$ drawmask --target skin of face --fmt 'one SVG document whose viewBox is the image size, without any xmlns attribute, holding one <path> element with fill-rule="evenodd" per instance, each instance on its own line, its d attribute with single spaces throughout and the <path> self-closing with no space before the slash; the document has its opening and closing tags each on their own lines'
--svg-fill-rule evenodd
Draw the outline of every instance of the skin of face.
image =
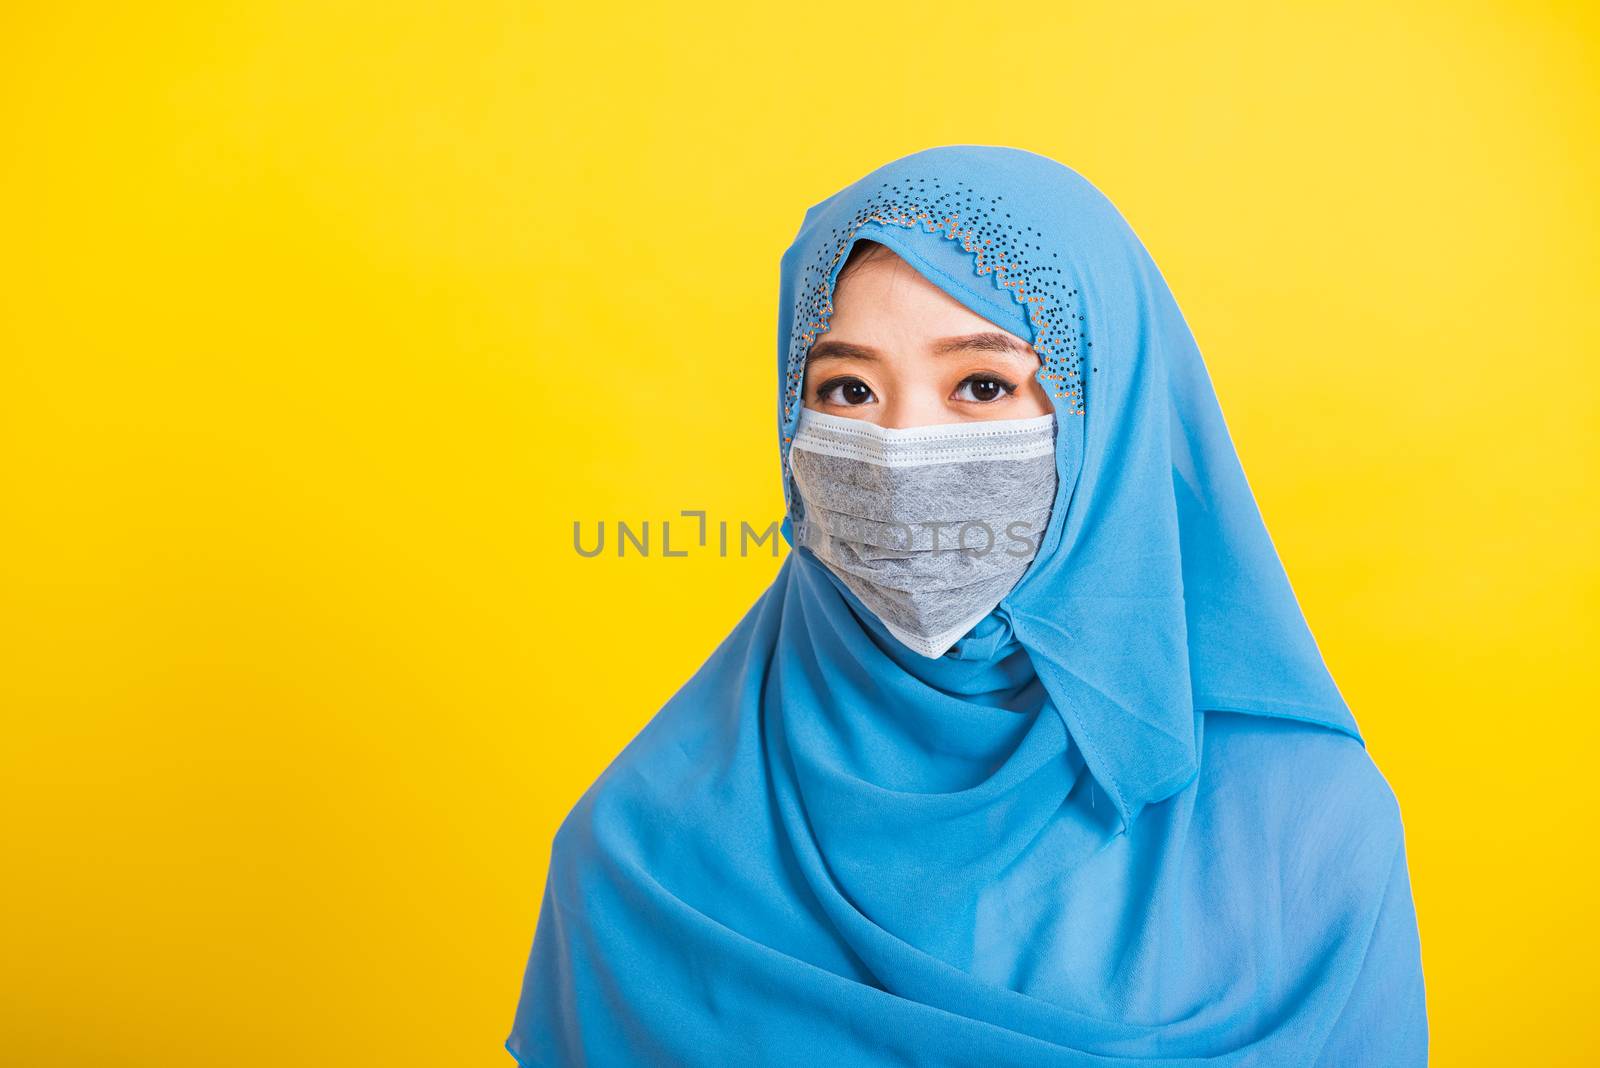
<svg viewBox="0 0 1600 1068">
<path fill-rule="evenodd" d="M 981 317 L 929 281 L 887 247 L 875 245 L 843 268 L 836 282 L 829 330 L 814 341 L 806 360 L 804 403 L 807 408 L 895 428 L 1040 416 L 1052 411 L 1048 396 L 1036 377 L 1041 365 L 1029 342 Z"/>
</svg>

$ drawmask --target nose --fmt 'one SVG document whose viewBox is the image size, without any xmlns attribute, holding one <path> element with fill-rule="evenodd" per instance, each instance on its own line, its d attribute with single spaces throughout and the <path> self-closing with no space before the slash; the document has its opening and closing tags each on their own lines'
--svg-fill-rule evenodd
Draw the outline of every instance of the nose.
<svg viewBox="0 0 1600 1068">
<path fill-rule="evenodd" d="M 883 408 L 878 425 L 888 429 L 899 429 L 960 421 L 952 418 L 942 398 L 935 391 L 917 390 L 908 393 L 901 389 Z"/>
</svg>

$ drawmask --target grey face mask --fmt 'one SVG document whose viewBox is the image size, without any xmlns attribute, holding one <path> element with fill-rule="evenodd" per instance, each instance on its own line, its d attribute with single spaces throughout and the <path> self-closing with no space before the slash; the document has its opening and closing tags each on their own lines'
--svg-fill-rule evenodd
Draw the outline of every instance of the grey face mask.
<svg viewBox="0 0 1600 1068">
<path fill-rule="evenodd" d="M 800 501 L 794 524 L 796 540 L 820 558 L 902 644 L 925 657 L 940 657 L 986 616 L 1017 583 L 1035 556 L 1050 514 L 1056 488 L 1054 416 L 893 429 L 802 408 L 791 447 L 790 466 Z"/>
</svg>

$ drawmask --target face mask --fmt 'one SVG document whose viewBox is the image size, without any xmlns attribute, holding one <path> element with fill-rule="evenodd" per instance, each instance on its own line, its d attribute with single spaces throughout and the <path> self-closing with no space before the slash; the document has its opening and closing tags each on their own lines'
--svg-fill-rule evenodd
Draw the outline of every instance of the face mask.
<svg viewBox="0 0 1600 1068">
<path fill-rule="evenodd" d="M 925 657 L 938 658 L 985 617 L 1018 582 L 1035 555 L 1050 514 L 1056 488 L 1054 416 L 888 429 L 863 421 L 802 408 L 791 447 L 790 464 L 799 499 L 794 526 L 798 542 L 816 555 L 904 645 Z"/>
</svg>

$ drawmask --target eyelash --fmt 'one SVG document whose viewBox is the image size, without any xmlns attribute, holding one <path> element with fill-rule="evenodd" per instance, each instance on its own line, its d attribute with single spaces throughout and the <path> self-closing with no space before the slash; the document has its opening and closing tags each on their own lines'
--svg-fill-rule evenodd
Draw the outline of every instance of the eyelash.
<svg viewBox="0 0 1600 1068">
<path fill-rule="evenodd" d="M 858 377 L 846 375 L 827 380 L 816 388 L 815 395 L 818 402 L 854 407 L 859 405 L 852 405 L 845 402 L 826 400 L 834 390 L 847 385 L 854 384 L 866 385 Z M 993 373 L 974 373 L 963 379 L 956 387 L 956 393 L 974 383 L 985 382 L 993 383 L 1002 389 L 1005 397 L 1013 396 L 1019 385 Z M 961 402 L 983 405 L 996 403 L 1003 398 L 999 396 L 986 401 L 974 400 Z"/>
<path fill-rule="evenodd" d="M 991 373 L 977 373 L 966 377 L 957 387 L 957 391 L 975 382 L 991 382 L 1000 387 L 1004 395 L 995 397 L 988 401 L 972 401 L 967 403 L 991 404 L 1014 394 L 1018 388 L 1018 384 Z"/>
</svg>

